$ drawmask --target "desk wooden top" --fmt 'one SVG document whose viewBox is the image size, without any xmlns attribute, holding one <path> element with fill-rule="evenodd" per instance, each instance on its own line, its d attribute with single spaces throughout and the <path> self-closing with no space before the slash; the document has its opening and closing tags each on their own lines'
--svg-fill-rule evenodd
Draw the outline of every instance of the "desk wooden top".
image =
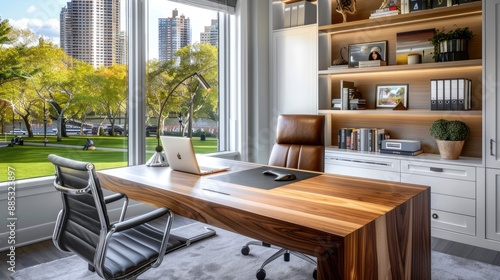
<svg viewBox="0 0 500 280">
<path fill-rule="evenodd" d="M 177 214 L 210 224 L 277 245 L 282 246 L 286 243 L 270 236 L 266 236 L 265 232 L 293 230 L 300 228 L 300 232 L 290 232 L 290 238 L 296 238 L 302 241 L 308 238 L 344 238 L 428 189 L 428 187 L 404 183 L 399 183 L 325 174 L 269 190 L 242 186 L 210 179 L 220 173 L 210 175 L 200 176 L 174 171 L 167 167 L 149 167 L 143 165 L 98 171 L 102 186 L 113 191 L 127 194 L 130 198 L 159 207 L 168 206 Z M 254 168 L 262 165 L 214 158 L 203 158 L 204 164 L 231 166 L 231 172 Z M 246 220 L 246 225 L 232 222 L 235 217 Z M 288 248 L 304 252 L 311 250 L 300 247 L 308 245 L 298 245 L 299 248 Z M 266 228 L 258 233 L 254 227 Z"/>
</svg>

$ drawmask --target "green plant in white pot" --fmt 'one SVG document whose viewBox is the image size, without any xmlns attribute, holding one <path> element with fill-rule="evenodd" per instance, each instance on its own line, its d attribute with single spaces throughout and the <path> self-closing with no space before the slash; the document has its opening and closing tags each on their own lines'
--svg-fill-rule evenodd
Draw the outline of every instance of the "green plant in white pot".
<svg viewBox="0 0 500 280">
<path fill-rule="evenodd" d="M 453 30 L 446 31 L 444 28 L 435 30 L 433 36 L 428 40 L 433 44 L 434 48 L 434 57 L 436 62 L 454 61 L 461 60 L 468 60 L 468 43 L 474 36 L 473 32 L 467 27 L 460 27 Z"/>
<path fill-rule="evenodd" d="M 465 141 L 468 137 L 470 133 L 470 129 L 466 123 L 458 120 L 448 120 L 441 119 L 434 121 L 430 128 L 430 135 L 436 140 L 437 144 L 440 154 L 443 159 L 458 159 L 460 155 Z"/>
</svg>

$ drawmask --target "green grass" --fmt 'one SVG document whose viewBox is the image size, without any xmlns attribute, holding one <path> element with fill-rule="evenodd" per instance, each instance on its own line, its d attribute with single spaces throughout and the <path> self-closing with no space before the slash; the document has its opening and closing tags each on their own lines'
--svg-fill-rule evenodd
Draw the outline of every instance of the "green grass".
<svg viewBox="0 0 500 280">
<path fill-rule="evenodd" d="M 0 148 L 0 182 L 7 181 L 7 175 L 9 167 L 15 169 L 15 176 L 16 180 L 50 175 L 54 174 L 54 168 L 52 164 L 48 162 L 47 158 L 49 154 L 55 154 L 77 160 L 95 163 L 97 170 L 105 169 L 123 166 L 127 166 L 127 156 L 126 152 L 127 144 L 127 137 L 110 137 L 102 136 L 90 137 L 74 136 L 67 138 L 63 138 L 63 142 L 55 142 L 55 136 L 49 139 L 49 143 L 54 144 L 54 143 L 74 146 L 69 148 L 64 147 L 40 146 L 35 146 L 27 145 L 11 147 L 4 147 Z M 206 141 L 202 141 L 197 138 L 193 138 L 193 145 L 196 152 L 200 154 L 209 153 L 217 151 L 217 140 L 214 138 L 207 138 Z M 120 151 L 94 150 L 81 150 L 87 138 L 91 138 L 97 147 L 116 148 L 123 148 L 125 152 Z M 157 144 L 156 138 L 148 136 L 146 148 L 148 152 L 145 159 L 147 159 L 152 156 L 154 149 Z M 32 142 L 43 143 L 43 136 L 36 136 L 32 138 L 23 138 L 25 143 Z"/>
</svg>

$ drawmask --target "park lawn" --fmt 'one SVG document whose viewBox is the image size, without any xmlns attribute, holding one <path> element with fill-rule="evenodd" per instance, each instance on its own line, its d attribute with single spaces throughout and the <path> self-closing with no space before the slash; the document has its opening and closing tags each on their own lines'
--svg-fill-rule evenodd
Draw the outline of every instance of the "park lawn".
<svg viewBox="0 0 500 280">
<path fill-rule="evenodd" d="M 14 168 L 16 180 L 50 175 L 54 174 L 54 166 L 49 162 L 47 158 L 49 154 L 56 154 L 65 157 L 82 161 L 94 162 L 97 170 L 123 166 L 127 166 L 127 158 L 125 153 L 118 151 L 94 150 L 93 151 L 83 150 L 79 147 L 75 148 L 47 147 L 39 146 L 16 146 L 14 147 L 6 147 L 0 148 L 1 157 L 0 164 L 0 182 L 7 181 L 7 170 Z"/>
<path fill-rule="evenodd" d="M 124 151 L 93 150 L 82 150 L 83 145 L 87 137 L 77 136 L 73 136 L 67 139 L 65 137 L 62 142 L 57 143 L 63 145 L 74 145 L 74 148 L 63 147 L 22 145 L 24 146 L 6 147 L 0 148 L 0 182 L 6 182 L 9 168 L 15 168 L 16 180 L 37 177 L 46 176 L 54 174 L 54 167 L 47 159 L 48 155 L 52 153 L 72 159 L 94 163 L 97 170 L 126 166 L 128 161 L 126 151 L 126 137 L 109 137 L 104 136 L 88 137 L 94 140 L 97 147 L 118 148 L 124 149 Z M 200 154 L 217 152 L 217 140 L 214 138 L 207 138 L 206 141 L 202 141 L 197 138 L 193 138 L 193 145 L 196 153 Z M 156 138 L 152 137 L 147 137 L 147 147 L 146 160 L 152 156 L 156 145 Z M 24 137 L 26 143 L 31 142 L 36 142 L 41 143 L 42 138 L 37 137 L 32 138 Z M 54 143 L 49 139 L 50 144 L 56 143 L 54 138 Z M 79 143 L 83 140 L 83 144 Z"/>
</svg>

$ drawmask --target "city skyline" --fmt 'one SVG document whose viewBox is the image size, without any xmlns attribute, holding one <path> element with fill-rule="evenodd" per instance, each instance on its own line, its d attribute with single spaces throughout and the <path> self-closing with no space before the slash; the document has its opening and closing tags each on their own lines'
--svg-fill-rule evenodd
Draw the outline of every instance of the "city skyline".
<svg viewBox="0 0 500 280">
<path fill-rule="evenodd" d="M 59 33 L 60 23 L 59 17 L 61 10 L 71 0 L 23 0 L 13 5 L 11 1 L 5 0 L 0 0 L 0 4 L 3 4 L 0 16 L 2 20 L 8 19 L 10 24 L 16 28 L 27 28 L 31 30 L 36 34 L 42 36 L 55 44 L 59 45 L 60 35 Z M 200 42 L 200 33 L 204 32 L 204 27 L 211 25 L 211 20 L 217 18 L 217 12 L 172 2 L 165 0 L 150 0 L 149 9 L 149 30 L 148 59 L 158 59 L 158 18 L 165 18 L 171 15 L 172 10 L 177 9 L 180 15 L 184 15 L 191 19 L 192 36 L 192 43 Z"/>
</svg>

